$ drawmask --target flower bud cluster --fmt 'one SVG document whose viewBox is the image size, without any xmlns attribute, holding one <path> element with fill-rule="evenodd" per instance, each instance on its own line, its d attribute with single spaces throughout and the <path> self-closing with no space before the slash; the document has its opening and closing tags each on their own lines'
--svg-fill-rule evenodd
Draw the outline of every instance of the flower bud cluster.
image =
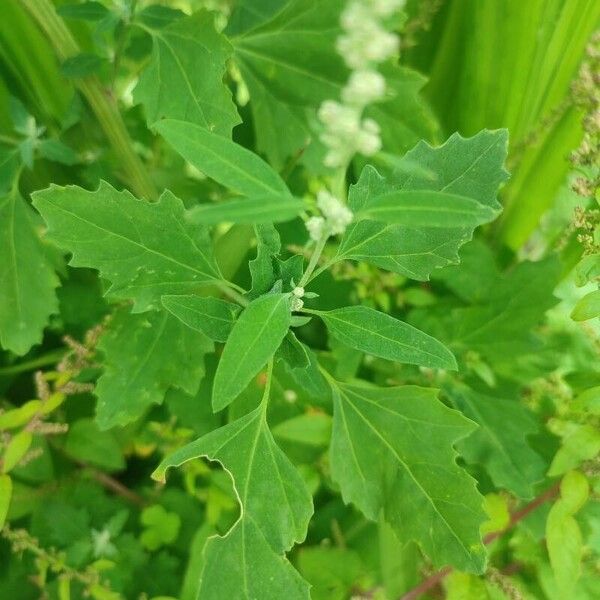
<svg viewBox="0 0 600 600">
<path fill-rule="evenodd" d="M 292 295 L 291 308 L 292 311 L 297 311 L 302 309 L 304 305 L 304 301 L 302 299 L 305 294 L 305 288 L 296 286 L 292 291 Z"/>
<path fill-rule="evenodd" d="M 572 88 L 574 102 L 586 112 L 582 123 L 584 134 L 579 148 L 571 154 L 571 161 L 583 175 L 575 179 L 572 185 L 573 190 L 578 194 L 585 197 L 594 198 L 600 186 L 600 33 L 596 33 L 586 49 L 586 58 L 581 67 L 578 77 L 574 83 Z"/>
<path fill-rule="evenodd" d="M 316 216 L 312 217 L 305 223 L 310 236 L 315 241 L 319 241 L 325 236 L 342 234 L 353 220 L 353 212 L 337 198 L 327 191 L 323 190 L 317 194 L 317 204 L 322 216 Z"/>
<path fill-rule="evenodd" d="M 341 102 L 330 100 L 323 102 L 317 115 L 325 127 L 321 139 L 328 149 L 325 159 L 325 164 L 330 167 L 341 167 L 347 164 L 356 152 L 370 157 L 381 149 L 380 127 L 373 119 L 363 118 L 363 112 L 368 105 L 385 97 L 386 88 L 385 79 L 376 69 L 377 65 L 397 53 L 399 46 L 399 37 L 385 29 L 385 20 L 404 5 L 405 0 L 351 0 L 341 15 L 340 22 L 344 32 L 337 40 L 336 48 L 352 72 L 341 94 Z"/>
</svg>

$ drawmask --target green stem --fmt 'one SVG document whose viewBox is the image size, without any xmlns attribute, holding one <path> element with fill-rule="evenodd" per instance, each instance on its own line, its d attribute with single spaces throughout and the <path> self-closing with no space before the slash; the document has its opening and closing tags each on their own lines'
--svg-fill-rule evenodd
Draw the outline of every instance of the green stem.
<svg viewBox="0 0 600 600">
<path fill-rule="evenodd" d="M 53 351 L 31 360 L 14 365 L 6 367 L 0 369 L 0 377 L 15 375 L 21 373 L 35 370 L 45 366 L 57 364 L 63 358 L 67 351 L 64 349 L 58 349 L 60 350 Z"/>
<path fill-rule="evenodd" d="M 240 294 L 237 289 L 244 291 L 233 283 L 225 281 L 221 281 L 218 285 L 219 290 L 225 295 L 237 302 L 242 306 L 246 307 L 250 303 L 248 299 Z M 234 285 L 236 289 L 234 289 Z"/>
<path fill-rule="evenodd" d="M 136 195 L 148 199 L 153 199 L 157 197 L 157 192 L 146 170 L 139 157 L 135 152 L 130 138 L 116 104 L 106 93 L 99 79 L 94 76 L 76 80 L 76 85 L 86 98 L 111 144 L 122 166 L 127 181 Z M 26 8 L 50 40 L 59 59 L 63 61 L 80 53 L 80 48 L 67 27 L 57 14 L 54 6 L 50 0 L 20 0 L 22 5 Z"/>
<path fill-rule="evenodd" d="M 298 287 L 304 287 L 310 280 L 311 276 L 317 265 L 322 253 L 324 249 L 329 236 L 324 234 L 321 239 L 317 243 L 310 258 L 308 266 L 303 275 L 301 280 L 298 284 Z"/>
</svg>

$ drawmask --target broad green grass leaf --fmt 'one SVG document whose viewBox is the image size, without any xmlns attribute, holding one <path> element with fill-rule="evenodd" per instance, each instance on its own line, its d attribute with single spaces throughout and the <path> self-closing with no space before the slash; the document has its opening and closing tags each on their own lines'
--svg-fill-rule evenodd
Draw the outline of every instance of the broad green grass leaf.
<svg viewBox="0 0 600 600">
<path fill-rule="evenodd" d="M 0 290 L 0 340 L 2 347 L 22 356 L 35 344 L 41 342 L 44 328 L 51 314 L 57 312 L 58 306 L 55 290 L 59 282 L 43 248 L 34 224 L 34 214 L 22 198 L 14 190 L 0 197 Z"/>
<path fill-rule="evenodd" d="M 192 223 L 211 225 L 227 222 L 236 223 L 272 223 L 292 220 L 303 212 L 304 206 L 301 200 L 286 196 L 267 195 L 259 197 L 253 197 L 213 204 L 203 204 L 192 208 L 189 212 L 189 218 Z"/>
<path fill-rule="evenodd" d="M 457 195 L 480 204 L 482 213 L 501 209 L 496 197 L 499 187 L 509 177 L 503 166 L 507 150 L 507 136 L 505 131 L 483 131 L 471 138 L 462 138 L 458 133 L 449 138 L 445 144 L 435 148 L 422 141 L 406 155 L 389 178 L 382 178 L 373 167 L 366 166 L 357 184 L 350 188 L 349 205 L 355 213 L 368 213 L 377 203 L 376 199 L 383 195 L 413 191 Z M 364 260 L 382 268 L 419 280 L 427 280 L 433 270 L 458 262 L 458 249 L 472 237 L 475 224 L 467 220 L 462 224 L 450 224 L 446 227 L 434 226 L 405 226 L 382 220 L 361 220 L 350 225 L 341 241 L 335 260 L 351 259 Z M 401 164 L 407 161 L 406 170 Z M 435 220 L 441 223 L 441 216 Z"/>
<path fill-rule="evenodd" d="M 252 302 L 245 308 L 236 322 L 224 348 L 215 376 L 213 388 L 212 404 L 215 411 L 221 410 L 231 403 L 244 389 L 252 379 L 266 364 L 276 351 L 288 331 L 291 321 L 290 303 L 288 294 L 271 294 L 262 296 Z"/>
<path fill-rule="evenodd" d="M 583 543 L 582 534 L 578 524 L 573 515 L 580 510 L 587 500 L 589 495 L 589 484 L 585 476 L 578 472 L 573 471 L 566 474 L 560 484 L 561 496 L 550 510 L 546 524 L 546 543 L 559 598 L 569 598 L 574 596 L 576 583 L 581 574 L 581 563 L 583 556 Z"/>
<path fill-rule="evenodd" d="M 0 474 L 0 528 L 3 528 L 10 504 L 13 486 L 11 477 L 6 474 Z"/>
<path fill-rule="evenodd" d="M 236 36 L 232 38 L 236 60 L 249 91 L 258 149 L 266 154 L 271 162 L 278 167 L 283 165 L 287 157 L 301 150 L 319 136 L 314 124 L 316 110 L 324 100 L 339 98 L 349 72 L 335 48 L 335 40 L 341 33 L 339 22 L 341 11 L 345 5 L 345 0 L 331 0 L 325 3 L 319 0 L 293 0 L 279 10 L 270 3 L 255 22 L 261 25 L 239 33 L 242 28 L 237 26 Z M 389 89 L 389 98 L 369 108 L 366 115 L 380 122 L 385 150 L 392 152 L 403 152 L 421 139 L 431 139 L 436 127 L 425 105 L 419 98 L 419 91 L 426 81 L 421 75 L 404 67 L 388 66 L 385 73 Z M 271 18 L 265 22 L 267 11 Z M 286 137 L 280 134 L 285 129 Z"/>
<path fill-rule="evenodd" d="M 342 307 L 329 311 L 317 311 L 318 315 L 325 323 L 331 334 L 343 343 L 362 352 L 390 360 L 432 368 L 457 369 L 456 362 L 451 352 L 440 342 L 412 326 L 386 314 L 365 306 Z"/>
<path fill-rule="evenodd" d="M 117 298 L 134 300 L 136 312 L 159 307 L 161 295 L 188 293 L 196 290 L 199 286 L 221 278 L 212 254 L 207 233 L 200 227 L 186 223 L 183 203 L 169 192 L 165 192 L 157 203 L 151 203 L 138 200 L 125 190 L 120 192 L 102 181 L 97 191 L 91 192 L 75 186 L 60 187 L 52 186 L 48 189 L 34 194 L 34 204 L 46 221 L 51 236 L 59 246 L 72 253 L 71 266 L 96 268 L 112 285 L 106 294 Z"/>
<path fill-rule="evenodd" d="M 313 509 L 310 495 L 299 473 L 275 443 L 267 425 L 264 412 L 265 404 L 252 412 L 182 448 L 165 459 L 155 472 L 154 477 L 163 481 L 167 469 L 197 458 L 203 457 L 220 462 L 232 477 L 236 493 L 241 506 L 241 517 L 225 536 L 210 539 L 205 550 L 205 560 L 200 582 L 199 597 L 209 600 L 221 600 L 226 597 L 250 600 L 257 598 L 268 600 L 278 600 L 285 598 L 309 600 L 308 586 L 283 556 L 294 544 L 304 540 Z"/>
<path fill-rule="evenodd" d="M 495 218 L 496 212 L 489 207 L 481 204 L 475 200 L 463 196 L 428 190 L 415 190 L 413 191 L 397 191 L 381 195 L 369 201 L 368 205 L 356 214 L 356 219 L 367 219 L 411 227 L 476 227 Z"/>
<path fill-rule="evenodd" d="M 138 418 L 153 404 L 161 404 L 169 387 L 177 387 L 192 395 L 196 392 L 204 372 L 203 356 L 213 350 L 213 342 L 202 333 L 190 328 L 165 310 L 136 314 L 121 311 L 116 314 L 100 339 L 98 347 L 104 356 L 104 373 L 97 382 L 95 393 L 98 399 L 96 419 L 99 426 L 104 429 L 117 425 L 124 425 Z"/>
<path fill-rule="evenodd" d="M 198 169 L 227 188 L 246 196 L 263 196 L 274 195 L 280 197 L 290 196 L 289 190 L 279 175 L 255 153 L 234 142 L 187 122 L 178 120 L 164 120 L 153 125 L 157 131 L 182 157 Z"/>
<path fill-rule="evenodd" d="M 214 29 L 214 15 L 205 10 L 177 20 L 165 27 L 148 29 L 153 39 L 153 51 L 150 63 L 144 70 L 134 91 L 134 100 L 144 105 L 148 124 L 151 125 L 163 118 L 176 119 L 195 124 L 219 135 L 230 137 L 232 129 L 240 120 L 229 90 L 222 81 L 232 49 L 226 38 Z"/>
<path fill-rule="evenodd" d="M 70 424 L 63 450 L 74 459 L 83 461 L 91 465 L 111 471 L 122 470 L 125 466 L 123 454 L 117 439 L 112 432 L 99 430 L 98 426 L 93 419 L 80 419 Z"/>
<path fill-rule="evenodd" d="M 482 507 L 483 497 L 479 495 L 474 480 L 456 464 L 455 443 L 474 431 L 473 423 L 441 403 L 436 396 L 438 391 L 411 386 L 388 388 L 332 383 L 334 400 L 334 417 L 330 459 L 333 479 L 340 485 L 343 499 L 354 504 L 371 520 L 377 520 L 382 510 L 386 520 L 392 525 L 400 541 L 415 540 L 437 568 L 450 564 L 458 569 L 473 572 L 481 572 L 485 564 L 485 552 L 478 528 L 487 519 Z"/>
<path fill-rule="evenodd" d="M 528 410 L 517 401 L 487 396 L 466 388 L 448 390 L 449 396 L 455 408 L 479 425 L 478 429 L 458 444 L 458 449 L 467 462 L 480 464 L 485 467 L 496 486 L 512 492 L 521 498 L 528 499 L 534 496 L 534 485 L 543 479 L 547 468 L 546 464 L 527 442 L 527 437 L 536 433 L 539 430 L 535 420 Z"/>
<path fill-rule="evenodd" d="M 202 333 L 214 341 L 225 342 L 233 327 L 236 317 L 239 312 L 239 306 L 217 298 L 188 295 L 167 295 L 162 297 L 162 303 L 165 308 L 187 326 Z"/>
</svg>

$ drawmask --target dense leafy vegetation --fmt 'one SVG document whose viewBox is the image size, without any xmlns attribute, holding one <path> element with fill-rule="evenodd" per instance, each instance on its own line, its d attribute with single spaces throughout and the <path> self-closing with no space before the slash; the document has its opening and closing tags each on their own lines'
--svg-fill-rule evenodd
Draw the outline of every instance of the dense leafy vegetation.
<svg viewBox="0 0 600 600">
<path fill-rule="evenodd" d="M 600 37 L 600 4 L 591 0 L 109 0 L 99 1 L 3 0 L 0 33 L 0 598 L 245 600 L 380 598 L 591 600 L 600 597 L 600 232 Z"/>
</svg>

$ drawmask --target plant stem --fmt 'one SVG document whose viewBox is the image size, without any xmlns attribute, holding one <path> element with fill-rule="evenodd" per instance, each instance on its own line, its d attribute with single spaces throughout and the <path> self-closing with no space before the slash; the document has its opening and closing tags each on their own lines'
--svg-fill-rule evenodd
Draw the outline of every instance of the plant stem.
<svg viewBox="0 0 600 600">
<path fill-rule="evenodd" d="M 105 91 L 99 79 L 94 76 L 76 79 L 76 85 L 86 98 L 111 144 L 123 169 L 127 182 L 131 187 L 133 192 L 142 198 L 153 199 L 157 197 L 156 189 L 139 157 L 133 149 L 133 145 L 116 104 Z M 22 5 L 26 8 L 47 36 L 53 46 L 58 58 L 63 61 L 80 53 L 80 48 L 67 27 L 57 14 L 54 6 L 50 0 L 20 0 Z"/>
<path fill-rule="evenodd" d="M 521 509 L 512 513 L 508 525 L 502 530 L 488 534 L 484 538 L 484 544 L 488 545 L 516 526 L 521 521 L 546 502 L 552 499 L 558 494 L 560 484 L 556 484 L 547 490 Z M 448 575 L 453 571 L 453 567 L 445 567 L 432 575 L 423 581 L 418 585 L 401 596 L 399 600 L 417 600 L 422 595 L 434 588 Z"/>
<path fill-rule="evenodd" d="M 12 376 L 23 372 L 32 371 L 44 366 L 57 364 L 63 358 L 67 351 L 64 349 L 59 349 L 22 363 L 6 367 L 0 369 L 0 377 L 5 376 Z"/>
<path fill-rule="evenodd" d="M 314 249 L 308 264 L 306 271 L 305 271 L 301 280 L 298 284 L 298 287 L 304 287 L 310 280 L 311 276 L 317 265 L 322 253 L 324 249 L 329 236 L 327 235 L 323 235 L 316 245 Z"/>
<path fill-rule="evenodd" d="M 235 285 L 230 282 L 222 281 L 218 286 L 220 291 L 227 296 L 237 302 L 242 306 L 246 307 L 250 303 L 248 299 L 240 294 L 237 289 L 243 289 L 235 286 L 235 290 L 233 286 Z"/>
</svg>

